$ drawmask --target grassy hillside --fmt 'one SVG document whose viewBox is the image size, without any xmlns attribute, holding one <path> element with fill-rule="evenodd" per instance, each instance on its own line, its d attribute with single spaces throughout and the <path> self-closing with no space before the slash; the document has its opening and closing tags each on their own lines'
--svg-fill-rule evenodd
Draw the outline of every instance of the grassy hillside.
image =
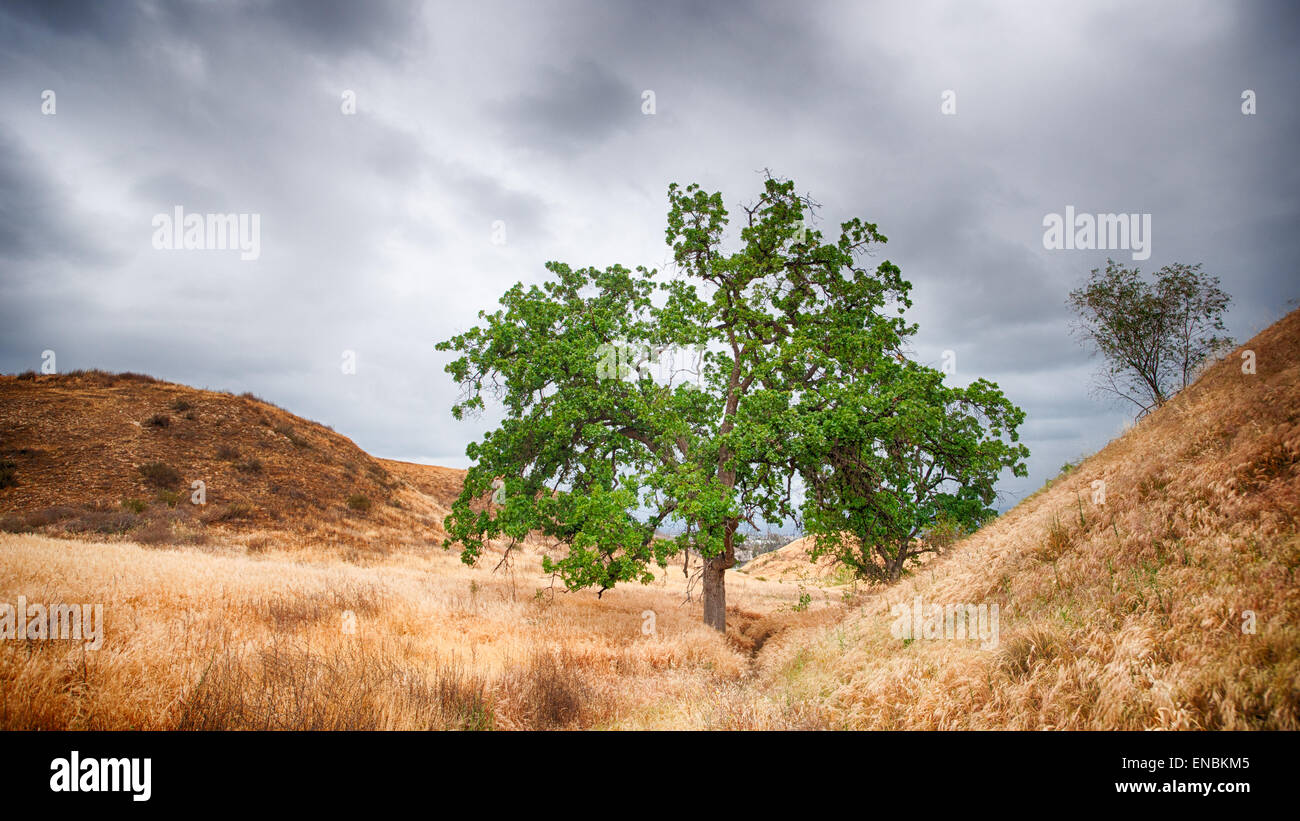
<svg viewBox="0 0 1300 821">
<path fill-rule="evenodd" d="M 1070 472 L 904 582 L 869 598 L 861 609 L 830 630 L 791 631 L 775 642 L 764 659 L 770 697 L 816 701 L 824 726 L 868 728 L 1300 729 L 1300 539 L 1297 534 L 1300 500 L 1300 312 L 1293 312 L 1207 371 L 1197 383 Z M 913 602 L 920 595 L 925 603 L 1000 605 L 999 646 L 985 650 L 971 640 L 902 640 L 891 635 L 892 605 Z M 1240 350 L 1256 353 L 1257 374 L 1242 373 Z M 1105 499 L 1093 499 L 1104 481 Z"/>
</svg>

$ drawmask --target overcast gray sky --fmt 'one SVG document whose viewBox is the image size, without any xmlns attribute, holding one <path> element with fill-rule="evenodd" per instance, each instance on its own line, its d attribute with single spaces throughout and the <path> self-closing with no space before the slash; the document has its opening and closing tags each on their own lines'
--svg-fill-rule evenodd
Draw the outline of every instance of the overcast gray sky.
<svg viewBox="0 0 1300 821">
<path fill-rule="evenodd" d="M 1063 462 L 1102 447 L 1132 414 L 1089 393 L 1095 363 L 1070 335 L 1065 294 L 1108 256 L 1151 272 L 1170 262 L 1204 263 L 1234 298 L 1229 331 L 1243 340 L 1294 307 L 1300 251 L 1299 118 L 1300 34 L 1295 7 L 1258 3 L 608 3 L 148 2 L 95 4 L 7 1 L 0 5 L 0 371 L 39 369 L 43 350 L 55 350 L 58 367 L 140 371 L 189 385 L 253 393 L 334 428 L 378 456 L 465 467 L 464 447 L 491 419 L 453 421 L 448 410 L 457 393 L 433 344 L 467 327 L 513 283 L 541 281 L 544 262 L 665 267 L 666 188 L 673 180 L 722 191 L 730 207 L 755 198 L 766 167 L 823 203 L 824 231 L 853 215 L 875 222 L 890 241 L 878 254 L 895 262 L 914 286 L 917 358 L 938 365 L 945 350 L 956 352 L 956 383 L 988 377 L 1028 413 L 1022 436 L 1033 453 L 1028 479 L 1003 481 L 1004 507 L 1053 477 Z M 1151 214 L 1151 258 L 1134 264 L 1128 251 L 1045 250 L 1043 217 L 1065 210 Z M 260 256 L 242 261 L 238 251 L 155 249 L 154 215 L 184 212 L 260 214 Z M 342 373 L 343 351 L 355 351 L 357 373 Z M 1255 114 L 1242 113 L 1244 90 L 1255 92 Z M 654 114 L 643 113 L 645 90 L 654 91 Z"/>
</svg>

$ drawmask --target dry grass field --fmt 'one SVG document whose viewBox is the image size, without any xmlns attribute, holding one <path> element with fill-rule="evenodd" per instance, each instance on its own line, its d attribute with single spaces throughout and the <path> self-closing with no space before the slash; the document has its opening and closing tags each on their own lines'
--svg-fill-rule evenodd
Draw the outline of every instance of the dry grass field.
<svg viewBox="0 0 1300 821">
<path fill-rule="evenodd" d="M 1291 314 L 1242 347 L 1255 351 L 1258 373 L 1243 375 L 1237 353 L 1209 369 L 1199 382 L 1079 466 L 891 588 L 842 585 L 826 572 L 802 573 L 788 555 L 767 560 L 777 572 L 728 573 L 728 635 L 705 629 L 681 564 L 671 565 L 651 584 L 595 593 L 555 590 L 539 565 L 547 545 L 529 542 L 507 568 L 488 555 L 473 569 L 440 547 L 442 515 L 459 486 L 456 472 L 371 458 L 334 432 L 252 399 L 97 373 L 66 377 L 0 378 L 0 453 L 13 477 L 0 493 L 0 602 L 103 603 L 104 646 L 93 652 L 71 641 L 0 640 L 0 729 L 727 728 L 1300 729 L 1300 538 L 1296 531 L 1300 501 L 1300 314 Z M 999 637 L 993 648 L 968 640 L 900 639 L 891 634 L 891 607 L 919 597 L 930 603 L 999 605 Z M 187 502 L 189 480 L 207 476 L 210 498 L 202 514 Z M 159 488 L 140 467 L 157 462 L 176 468 L 177 481 Z M 250 457 L 262 461 L 260 471 L 238 469 Z"/>
<path fill-rule="evenodd" d="M 509 571 L 466 567 L 442 549 L 396 552 L 384 560 L 360 565 L 316 551 L 271 549 L 254 553 L 236 546 L 164 547 L 62 540 L 28 534 L 0 534 L 0 596 L 12 603 L 20 593 L 33 602 L 103 602 L 105 623 L 103 648 L 88 652 L 75 642 L 9 641 L 0 651 L 0 726 L 38 728 L 244 729 L 670 727 L 789 726 L 806 722 L 798 705 L 756 707 L 740 697 L 754 678 L 753 654 L 769 634 L 796 624 L 814 625 L 841 617 L 841 607 L 818 600 L 801 613 L 784 606 L 798 599 L 794 586 L 737 579 L 731 586 L 733 634 L 725 638 L 701 625 L 698 601 L 685 603 L 685 578 L 678 564 L 652 585 L 595 593 L 552 590 L 534 552 L 518 558 Z"/>
</svg>

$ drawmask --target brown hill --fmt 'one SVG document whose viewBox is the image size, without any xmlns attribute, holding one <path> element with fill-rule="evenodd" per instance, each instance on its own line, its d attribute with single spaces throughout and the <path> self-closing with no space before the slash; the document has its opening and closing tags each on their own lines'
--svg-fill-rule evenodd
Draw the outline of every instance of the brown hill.
<svg viewBox="0 0 1300 821">
<path fill-rule="evenodd" d="M 1191 386 L 1084 462 L 930 563 L 924 572 L 867 596 L 858 612 L 833 629 L 791 630 L 765 647 L 764 667 L 780 685 L 777 698 L 819 700 L 826 725 L 854 729 L 1300 729 L 1300 369 L 1300 311 L 1291 313 L 1210 368 Z M 958 634 L 900 636 L 900 624 L 915 624 L 918 600 L 930 619 L 935 607 L 999 607 L 996 636 L 971 640 Z"/>
<path fill-rule="evenodd" d="M 775 550 L 758 555 L 736 570 L 752 577 L 781 581 L 806 580 L 831 580 L 842 574 L 832 558 L 825 555 L 813 562 L 808 552 L 813 548 L 813 537 L 803 537 Z"/>
<path fill-rule="evenodd" d="M 853 581 L 853 574 L 850 569 L 837 563 L 831 555 L 823 555 L 814 561 L 810 555 L 814 545 L 814 537 L 802 537 L 780 548 L 758 555 L 737 570 L 752 577 L 780 581 L 811 581 L 823 584 L 846 584 Z M 915 564 L 910 564 L 907 571 L 912 572 L 918 566 L 924 566 L 934 559 L 937 554 L 927 552 L 917 555 Z M 859 580 L 859 584 L 864 584 L 865 580 Z"/>
<path fill-rule="evenodd" d="M 320 424 L 293 415 L 248 393 L 241 396 L 162 382 L 147 376 L 84 371 L 61 375 L 0 376 L 0 517 L 6 530 L 42 530 L 55 534 L 117 535 L 139 541 L 202 542 L 216 533 L 260 532 L 313 541 L 369 546 L 388 535 L 406 542 L 441 541 L 442 519 L 461 487 L 463 471 L 373 458 L 345 437 Z M 199 481 L 207 497 L 201 505 L 192 502 Z"/>
</svg>

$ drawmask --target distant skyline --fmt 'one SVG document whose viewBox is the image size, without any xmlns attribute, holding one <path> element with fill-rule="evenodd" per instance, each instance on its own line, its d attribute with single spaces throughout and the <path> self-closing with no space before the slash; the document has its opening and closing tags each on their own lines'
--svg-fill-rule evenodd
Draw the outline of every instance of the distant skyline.
<svg viewBox="0 0 1300 821">
<path fill-rule="evenodd" d="M 789 179 L 823 205 L 819 227 L 830 237 L 853 215 L 875 223 L 890 240 L 880 251 L 913 283 L 916 359 L 939 367 L 950 351 L 957 383 L 989 378 L 1025 411 L 1030 476 L 1001 482 L 1003 510 L 1121 431 L 1132 412 L 1088 390 L 1097 363 L 1071 334 L 1066 294 L 1109 257 L 1151 273 L 1170 262 L 1201 263 L 1233 298 L 1228 331 L 1242 342 L 1296 306 L 1300 213 L 1297 10 L 1286 3 L 697 4 L 284 2 L 83 4 L 34 0 L 0 6 L 0 371 L 40 370 L 44 350 L 56 353 L 58 369 L 132 370 L 199 387 L 250 392 L 330 426 L 376 456 L 465 468 L 465 446 L 495 423 L 496 415 L 456 422 L 448 411 L 458 392 L 433 344 L 471 326 L 514 282 L 540 283 L 546 261 L 667 268 L 666 189 L 672 181 L 721 191 L 733 214 L 761 190 L 763 168 Z M 1048 240 L 1053 214 L 1067 227 L 1081 214 L 1127 245 Z M 199 215 L 226 248 L 185 250 L 185 215 Z"/>
</svg>

